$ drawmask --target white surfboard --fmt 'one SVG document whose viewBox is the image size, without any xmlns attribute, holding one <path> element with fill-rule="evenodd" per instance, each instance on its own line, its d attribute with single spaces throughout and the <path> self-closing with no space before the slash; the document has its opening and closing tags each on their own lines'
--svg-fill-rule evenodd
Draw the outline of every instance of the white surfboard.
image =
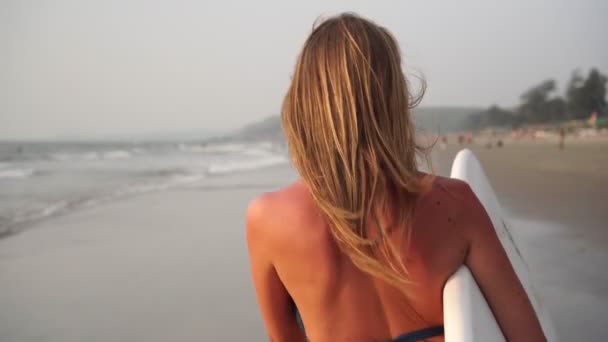
<svg viewBox="0 0 608 342">
<path fill-rule="evenodd" d="M 446 342 L 491 342 L 506 341 L 483 295 L 470 272 L 466 266 L 462 266 L 447 282 L 443 292 L 445 338 Z M 539 299 L 536 295 L 529 274 L 529 270 L 522 257 L 509 231 L 509 220 L 502 209 L 494 192 L 479 162 L 470 150 L 464 149 L 457 154 L 452 166 L 451 177 L 462 180 L 468 183 L 483 205 L 489 216 L 500 240 L 516 272 L 530 299 L 543 328 L 545 335 L 549 341 L 556 341 L 554 330 L 548 316 L 544 310 Z"/>
</svg>

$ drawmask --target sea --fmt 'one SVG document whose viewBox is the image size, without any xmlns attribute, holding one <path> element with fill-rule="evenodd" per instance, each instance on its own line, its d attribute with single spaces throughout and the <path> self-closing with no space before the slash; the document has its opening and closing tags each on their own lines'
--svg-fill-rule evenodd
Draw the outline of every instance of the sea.
<svg viewBox="0 0 608 342">
<path fill-rule="evenodd" d="M 288 162 L 287 153 L 282 145 L 266 141 L 248 142 L 162 142 L 0 142 L 0 236 L 22 229 L 47 218 L 98 205 L 107 202 L 154 191 L 161 191 L 176 188 L 195 187 L 206 178 L 220 176 L 228 173 L 243 172 Z"/>
</svg>

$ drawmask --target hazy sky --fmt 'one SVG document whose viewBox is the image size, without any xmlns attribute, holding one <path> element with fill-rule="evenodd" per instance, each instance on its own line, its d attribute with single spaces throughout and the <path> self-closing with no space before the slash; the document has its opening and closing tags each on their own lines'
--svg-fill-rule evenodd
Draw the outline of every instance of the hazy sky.
<svg viewBox="0 0 608 342">
<path fill-rule="evenodd" d="M 0 138 L 112 137 L 167 132 L 226 131 L 278 112 L 297 54 L 317 16 L 352 11 L 375 20 L 390 29 L 400 42 L 407 70 L 423 72 L 429 86 L 423 105 L 514 105 L 526 87 L 548 78 L 558 79 L 561 90 L 573 69 L 580 67 L 586 72 L 593 65 L 608 74 L 608 0 L 426 1 L 339 1 L 317 0 L 295 1 L 196 1 L 60 0 L 54 1 L 0 0 Z"/>
</svg>

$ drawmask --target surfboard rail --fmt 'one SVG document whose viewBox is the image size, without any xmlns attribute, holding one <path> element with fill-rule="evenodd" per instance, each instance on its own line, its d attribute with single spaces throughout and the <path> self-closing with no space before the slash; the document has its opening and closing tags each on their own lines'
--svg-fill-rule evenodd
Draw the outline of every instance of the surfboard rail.
<svg viewBox="0 0 608 342">
<path fill-rule="evenodd" d="M 443 291 L 445 338 L 447 342 L 491 342 L 506 341 L 485 299 L 474 278 L 466 266 L 462 266 L 459 270 L 448 279 Z M 554 330 L 550 320 L 544 309 L 530 278 L 530 270 L 511 235 L 509 230 L 510 224 L 507 216 L 500 205 L 497 197 L 486 176 L 480 163 L 473 153 L 467 149 L 463 149 L 455 157 L 451 171 L 451 177 L 467 182 L 484 207 L 510 260 L 512 265 L 528 295 L 541 324 L 546 337 L 550 341 L 556 341 Z"/>
</svg>

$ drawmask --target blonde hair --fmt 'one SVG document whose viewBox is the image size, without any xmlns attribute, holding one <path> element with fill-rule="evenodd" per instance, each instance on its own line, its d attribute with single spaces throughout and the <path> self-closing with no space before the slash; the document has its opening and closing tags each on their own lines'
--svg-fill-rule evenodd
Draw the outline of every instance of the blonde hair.
<svg viewBox="0 0 608 342">
<path fill-rule="evenodd" d="M 308 38 L 299 56 L 290 86 L 284 100 L 282 111 L 282 123 L 292 160 L 301 177 L 309 189 L 316 204 L 326 216 L 333 236 L 342 252 L 348 255 L 354 264 L 363 271 L 401 289 L 410 284 L 400 251 L 390 241 L 391 227 L 402 227 L 409 242 L 415 197 L 426 186 L 418 172 L 416 155 L 427 156 L 425 147 L 417 145 L 410 110 L 419 103 L 421 96 L 412 96 L 408 89 L 408 82 L 401 69 L 401 59 L 398 45 L 393 36 L 384 28 L 353 14 L 343 14 L 324 21 L 316 27 Z M 372 237 L 368 228 L 370 222 L 376 226 L 377 236 Z M 385 222 L 387 217 L 397 216 L 395 221 Z"/>
</svg>

